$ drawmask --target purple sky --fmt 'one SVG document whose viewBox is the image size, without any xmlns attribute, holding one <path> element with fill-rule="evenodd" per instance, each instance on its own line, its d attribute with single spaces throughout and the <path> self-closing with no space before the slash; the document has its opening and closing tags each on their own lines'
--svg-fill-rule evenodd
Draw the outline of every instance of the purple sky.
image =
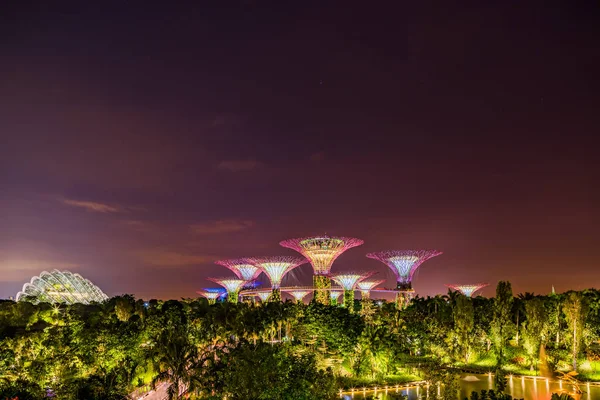
<svg viewBox="0 0 600 400">
<path fill-rule="evenodd" d="M 362 1 L 334 4 L 248 1 L 226 8 L 223 1 L 174 6 L 95 5 L 75 1 L 70 5 L 12 5 L 0 17 L 0 298 L 14 295 L 30 277 L 53 267 L 81 273 L 110 295 L 129 293 L 146 298 L 189 298 L 200 288 L 214 285 L 203 278 L 230 273 L 212 262 L 218 258 L 296 254 L 277 245 L 281 239 L 325 233 L 360 237 L 366 243 L 339 258 L 333 271 L 377 269 L 391 287 L 394 276 L 381 264 L 364 256 L 367 252 L 391 249 L 436 248 L 445 254 L 424 264 L 413 283 L 419 294 L 445 293 L 444 283 L 491 282 L 482 293 L 491 295 L 498 280 L 510 280 L 516 292 L 599 286 L 600 167 L 598 157 L 600 110 L 599 4 L 591 1 L 548 7 L 537 1 L 516 3 L 497 1 L 452 5 L 445 2 L 375 8 Z M 283 284 L 310 283 L 311 266 L 297 268 Z"/>
</svg>

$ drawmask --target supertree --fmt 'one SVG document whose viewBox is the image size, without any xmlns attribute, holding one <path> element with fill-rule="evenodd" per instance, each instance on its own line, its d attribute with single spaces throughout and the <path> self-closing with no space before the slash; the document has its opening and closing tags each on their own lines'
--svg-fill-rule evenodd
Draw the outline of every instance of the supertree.
<svg viewBox="0 0 600 400">
<path fill-rule="evenodd" d="M 254 258 L 250 259 L 250 261 L 270 278 L 272 293 L 269 300 L 275 302 L 281 300 L 280 288 L 281 282 L 284 276 L 293 269 L 307 262 L 307 259 L 285 256 L 276 256 L 272 257 Z"/>
<path fill-rule="evenodd" d="M 325 304 L 329 303 L 329 297 L 328 290 L 331 286 L 331 282 L 328 276 L 330 272 L 333 262 L 343 253 L 349 249 L 363 244 L 364 240 L 347 237 L 333 237 L 325 235 L 325 236 L 298 238 L 281 241 L 280 245 L 284 247 L 292 249 L 300 253 L 309 260 L 313 268 L 314 273 L 313 280 L 313 285 L 316 290 L 315 295 L 316 301 Z"/>
<path fill-rule="evenodd" d="M 218 298 L 227 294 L 226 290 L 222 288 L 204 288 L 203 290 L 199 291 L 196 292 L 207 299 L 209 304 L 214 304 Z"/>
<path fill-rule="evenodd" d="M 256 295 L 260 298 L 261 302 L 266 302 L 269 298 L 271 295 L 271 291 L 269 290 L 265 291 L 262 291 L 256 292 Z"/>
<path fill-rule="evenodd" d="M 410 300 L 414 293 L 412 286 L 412 279 L 415 272 L 421 264 L 431 258 L 443 253 L 435 250 L 393 250 L 366 254 L 367 257 L 380 261 L 387 265 L 394 273 L 397 279 L 397 291 L 396 302 L 398 308 L 403 308 Z"/>
<path fill-rule="evenodd" d="M 374 272 L 341 272 L 334 274 L 330 275 L 332 279 L 344 289 L 343 305 L 353 312 L 354 298 L 354 289 L 357 283 L 362 280 L 367 278 L 374 274 Z"/>
<path fill-rule="evenodd" d="M 361 294 L 361 298 L 366 300 L 370 298 L 370 291 L 375 287 L 380 284 L 384 282 L 386 280 L 361 280 L 356 285 L 358 289 L 359 289 Z"/>
<path fill-rule="evenodd" d="M 240 258 L 238 259 L 233 259 L 221 260 L 215 261 L 215 265 L 216 264 L 223 266 L 229 269 L 236 274 L 237 277 L 244 280 L 249 282 L 255 280 L 261 272 L 261 270 L 250 262 L 247 258 Z"/>
<path fill-rule="evenodd" d="M 344 289 L 335 287 L 337 288 L 332 287 L 329 292 L 330 298 L 330 304 L 333 305 L 337 305 L 338 303 L 339 296 L 343 293 L 343 290 Z"/>
<path fill-rule="evenodd" d="M 472 297 L 473 294 L 477 291 L 489 285 L 488 283 L 479 283 L 475 284 L 446 284 L 445 286 L 460 292 L 467 297 Z"/>
<path fill-rule="evenodd" d="M 241 279 L 225 277 L 226 278 L 207 278 L 207 279 L 220 285 L 224 287 L 227 291 L 228 297 L 228 301 L 234 303 L 238 303 L 238 295 L 240 288 L 244 285 L 245 281 Z"/>
<path fill-rule="evenodd" d="M 294 297 L 296 303 L 302 303 L 304 298 L 312 292 L 312 288 L 310 289 L 299 287 L 295 287 L 293 288 L 288 288 L 281 290 L 284 292 L 289 294 Z"/>
</svg>

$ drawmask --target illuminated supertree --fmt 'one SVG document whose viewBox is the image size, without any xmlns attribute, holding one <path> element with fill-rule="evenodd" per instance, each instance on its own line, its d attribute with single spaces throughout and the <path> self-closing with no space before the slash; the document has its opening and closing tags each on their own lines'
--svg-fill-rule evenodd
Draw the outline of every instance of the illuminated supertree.
<svg viewBox="0 0 600 400">
<path fill-rule="evenodd" d="M 273 257 L 255 258 L 250 259 L 251 262 L 269 277 L 272 289 L 272 293 L 270 297 L 270 301 L 281 301 L 280 286 L 284 276 L 293 269 L 307 262 L 306 259 L 284 256 L 277 256 Z"/>
<path fill-rule="evenodd" d="M 331 288 L 331 289 L 329 292 L 331 305 L 337 305 L 338 303 L 339 296 L 343 293 L 343 290 L 335 288 Z"/>
<path fill-rule="evenodd" d="M 227 294 L 226 290 L 222 288 L 204 288 L 203 290 L 199 291 L 196 292 L 207 299 L 209 304 L 214 304 L 218 298 Z"/>
<path fill-rule="evenodd" d="M 343 305 L 353 312 L 354 298 L 354 289 L 357 283 L 362 280 L 367 278 L 374 274 L 374 272 L 341 272 L 329 276 L 344 289 Z"/>
<path fill-rule="evenodd" d="M 244 285 L 245 281 L 241 279 L 233 278 L 225 277 L 227 278 L 206 278 L 209 280 L 218 284 L 222 286 L 226 289 L 228 296 L 228 301 L 234 303 L 238 303 L 238 295 L 240 288 Z"/>
<path fill-rule="evenodd" d="M 362 280 L 357 283 L 357 287 L 360 291 L 361 295 L 361 298 L 365 300 L 370 298 L 370 291 L 375 287 L 380 284 L 384 282 L 386 280 Z"/>
<path fill-rule="evenodd" d="M 287 293 L 294 297 L 296 303 L 302 303 L 304 298 L 312 292 L 312 289 L 302 288 L 303 287 L 299 287 L 297 288 L 291 288 L 283 289 L 283 292 Z"/>
<path fill-rule="evenodd" d="M 464 284 L 458 285 L 450 284 L 444 285 L 450 288 L 460 292 L 467 297 L 472 297 L 473 294 L 477 291 L 489 285 L 488 283 L 479 283 L 475 284 Z"/>
<path fill-rule="evenodd" d="M 246 281 L 252 281 L 256 279 L 261 272 L 259 268 L 249 262 L 248 258 L 241 258 L 239 259 L 232 259 L 215 261 L 215 265 L 216 264 L 223 266 L 229 269 L 236 274 L 237 277 Z"/>
<path fill-rule="evenodd" d="M 377 260 L 386 264 L 395 273 L 397 280 L 397 291 L 396 302 L 398 308 L 402 308 L 407 305 L 414 294 L 412 287 L 412 279 L 415 272 L 421 264 L 431 258 L 443 253 L 435 250 L 393 250 L 367 254 L 367 257 Z"/>
<path fill-rule="evenodd" d="M 267 291 L 260 291 L 255 294 L 260 298 L 261 302 L 266 302 L 269 298 L 271 295 L 271 291 L 269 290 Z"/>
<path fill-rule="evenodd" d="M 331 282 L 328 276 L 330 272 L 333 262 L 343 253 L 349 249 L 363 244 L 364 240 L 347 237 L 331 237 L 327 235 L 323 236 L 300 238 L 285 240 L 279 243 L 280 245 L 294 250 L 300 253 L 309 260 L 313 268 L 314 273 L 313 280 L 313 285 L 316 290 L 315 295 L 316 301 L 325 304 L 329 303 L 329 295 L 327 289 L 331 288 Z"/>
</svg>

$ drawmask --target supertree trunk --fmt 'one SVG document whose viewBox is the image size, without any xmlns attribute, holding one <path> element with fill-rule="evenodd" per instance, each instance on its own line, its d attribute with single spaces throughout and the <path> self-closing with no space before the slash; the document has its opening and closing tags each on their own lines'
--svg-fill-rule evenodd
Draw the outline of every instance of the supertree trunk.
<svg viewBox="0 0 600 400">
<path fill-rule="evenodd" d="M 354 290 L 344 290 L 344 298 L 343 303 L 344 301 L 344 307 L 348 308 L 348 309 L 351 313 L 354 312 Z"/>
<path fill-rule="evenodd" d="M 313 275 L 313 283 L 315 290 L 316 288 L 314 297 L 316 301 L 322 304 L 329 305 L 330 303 L 330 291 L 325 289 L 331 288 L 331 282 L 328 276 L 321 275 Z"/>
<path fill-rule="evenodd" d="M 402 292 L 397 292 L 395 301 L 397 310 L 398 309 L 399 310 L 405 309 L 408 304 L 408 297 Z"/>
<path fill-rule="evenodd" d="M 271 295 L 269 298 L 269 302 L 281 302 L 281 293 L 279 288 L 273 288 L 272 291 Z"/>
</svg>

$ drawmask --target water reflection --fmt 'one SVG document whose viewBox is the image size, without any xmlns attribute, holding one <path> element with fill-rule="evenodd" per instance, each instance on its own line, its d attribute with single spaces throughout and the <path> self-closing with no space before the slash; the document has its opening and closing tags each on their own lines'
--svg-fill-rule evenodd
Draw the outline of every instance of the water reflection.
<svg viewBox="0 0 600 400">
<path fill-rule="evenodd" d="M 573 387 L 570 385 L 565 385 L 561 382 L 553 381 L 540 377 L 535 379 L 522 377 L 514 377 L 510 376 L 508 380 L 507 393 L 518 399 L 523 398 L 527 400 L 550 400 L 552 393 L 558 393 L 565 392 L 572 395 Z M 354 394 L 345 394 L 341 397 L 348 400 L 353 399 L 360 400 L 365 398 L 365 395 L 371 395 L 380 400 L 392 400 L 391 393 L 396 393 L 408 395 L 409 400 L 426 399 L 429 394 L 429 388 L 424 385 L 420 387 L 412 387 L 408 388 L 405 386 L 390 388 L 386 391 L 381 388 L 375 393 L 372 391 L 356 390 Z M 493 377 L 490 375 L 471 375 L 463 374 L 460 383 L 461 387 L 459 400 L 469 398 L 472 391 L 488 390 L 493 388 Z M 600 386 L 586 384 L 581 386 L 585 393 L 579 398 L 584 400 L 600 399 Z M 468 376 L 476 378 L 478 380 L 464 380 Z"/>
</svg>

